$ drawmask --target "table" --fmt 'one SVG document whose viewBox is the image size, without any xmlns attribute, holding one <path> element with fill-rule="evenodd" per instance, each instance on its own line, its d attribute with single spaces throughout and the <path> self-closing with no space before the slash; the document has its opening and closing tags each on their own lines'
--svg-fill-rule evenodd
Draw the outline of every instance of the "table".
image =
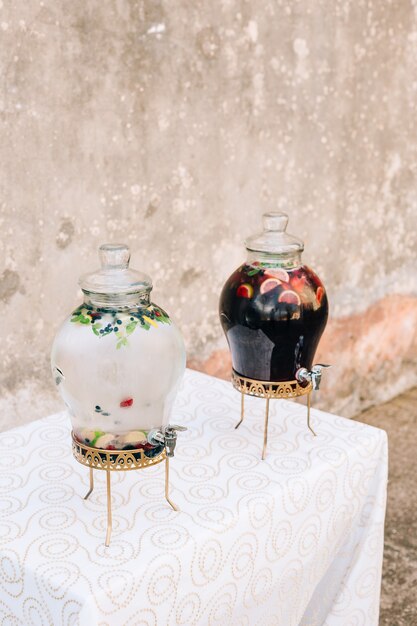
<svg viewBox="0 0 417 626">
<path fill-rule="evenodd" d="M 313 409 L 311 422 L 318 435 L 314 439 L 305 424 L 305 406 L 290 401 L 272 400 L 267 459 L 261 462 L 264 400 L 247 397 L 245 420 L 237 432 L 233 429 L 240 416 L 240 397 L 231 384 L 193 371 L 187 371 L 176 405 L 173 420 L 190 428 L 180 436 L 171 468 L 171 495 L 182 511 L 174 512 L 164 500 L 164 465 L 113 476 L 113 534 L 110 548 L 104 546 L 106 519 L 106 493 L 103 472 L 96 472 L 96 487 L 88 502 L 82 499 L 88 488 L 89 472 L 71 457 L 70 424 L 64 412 L 0 434 L 0 623 L 6 626 L 85 626 L 229 626 L 372 626 L 378 624 L 379 601 L 387 475 L 387 439 L 382 430 Z"/>
</svg>

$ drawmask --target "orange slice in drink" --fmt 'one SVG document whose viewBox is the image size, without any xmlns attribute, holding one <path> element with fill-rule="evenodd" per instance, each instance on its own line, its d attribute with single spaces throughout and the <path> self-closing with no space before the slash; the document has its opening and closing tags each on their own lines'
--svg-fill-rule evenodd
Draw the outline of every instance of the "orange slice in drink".
<svg viewBox="0 0 417 626">
<path fill-rule="evenodd" d="M 324 288 L 321 286 L 320 285 L 317 289 L 316 293 L 316 297 L 318 304 L 320 304 L 324 295 Z"/>
<path fill-rule="evenodd" d="M 289 290 L 284 290 L 280 295 L 278 299 L 279 302 L 284 303 L 299 305 L 301 304 L 301 300 L 299 296 L 295 291 Z"/>
<path fill-rule="evenodd" d="M 274 289 L 280 285 L 281 285 L 281 281 L 279 279 L 275 278 L 268 278 L 262 282 L 260 286 L 260 294 L 264 294 Z"/>
<path fill-rule="evenodd" d="M 253 295 L 253 286 L 247 283 L 243 283 L 238 287 L 237 292 L 237 296 L 246 298 L 250 299 Z"/>
<path fill-rule="evenodd" d="M 276 278 L 282 282 L 289 282 L 289 275 L 284 269 L 280 268 L 268 268 L 266 269 L 265 270 L 265 275 L 269 277 L 273 277 Z"/>
<path fill-rule="evenodd" d="M 296 291 L 300 293 L 304 288 L 306 284 L 307 280 L 305 275 L 298 275 L 300 276 L 294 275 L 296 276 L 291 277 L 291 287 Z"/>
</svg>

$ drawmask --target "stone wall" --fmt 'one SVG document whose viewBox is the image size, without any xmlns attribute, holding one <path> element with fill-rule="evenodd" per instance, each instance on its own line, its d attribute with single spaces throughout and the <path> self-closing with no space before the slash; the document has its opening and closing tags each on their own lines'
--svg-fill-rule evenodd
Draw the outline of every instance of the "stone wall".
<svg viewBox="0 0 417 626">
<path fill-rule="evenodd" d="M 154 277 L 154 300 L 169 310 L 185 336 L 191 366 L 226 377 L 229 371 L 227 347 L 217 317 L 218 297 L 224 280 L 244 258 L 243 238 L 260 227 L 262 211 L 280 208 L 290 213 L 290 231 L 305 240 L 305 258 L 325 281 L 331 304 L 331 318 L 318 357 L 334 364 L 324 383 L 319 405 L 349 415 L 417 383 L 416 173 L 417 169 L 417 4 L 409 1 L 375 2 L 368 0 L 215 0 L 105 0 L 0 0 L 1 221 L 0 294 L 2 308 L 0 377 L 4 425 L 33 418 L 60 405 L 50 381 L 49 350 L 57 326 L 81 298 L 76 283 L 80 273 L 97 265 L 96 247 L 104 241 L 126 241 L 132 248 L 132 265 Z"/>
</svg>

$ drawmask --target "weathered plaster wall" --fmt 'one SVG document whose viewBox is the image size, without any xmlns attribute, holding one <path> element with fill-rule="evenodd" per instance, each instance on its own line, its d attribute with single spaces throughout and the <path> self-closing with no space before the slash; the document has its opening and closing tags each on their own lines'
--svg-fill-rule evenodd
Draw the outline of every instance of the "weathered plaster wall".
<svg viewBox="0 0 417 626">
<path fill-rule="evenodd" d="M 244 257 L 242 238 L 259 227 L 261 211 L 280 207 L 290 212 L 290 230 L 306 240 L 306 260 L 319 272 L 328 288 L 332 318 L 321 347 L 321 358 L 336 364 L 323 387 L 321 405 L 351 414 L 377 400 L 386 398 L 417 382 L 417 288 L 416 267 L 417 185 L 417 5 L 414 1 L 328 0 L 223 0 L 208 2 L 193 0 L 1 0 L 0 7 L 1 222 L 0 299 L 2 308 L 0 381 L 4 424 L 12 411 L 19 420 L 31 419 L 58 405 L 49 377 L 49 350 L 56 327 L 79 299 L 76 282 L 80 272 L 97 265 L 96 248 L 102 241 L 127 241 L 132 247 L 133 265 L 153 275 L 156 301 L 168 309 L 185 334 L 190 360 L 195 366 L 227 376 L 227 349 L 217 318 L 218 295 L 225 279 Z"/>
</svg>

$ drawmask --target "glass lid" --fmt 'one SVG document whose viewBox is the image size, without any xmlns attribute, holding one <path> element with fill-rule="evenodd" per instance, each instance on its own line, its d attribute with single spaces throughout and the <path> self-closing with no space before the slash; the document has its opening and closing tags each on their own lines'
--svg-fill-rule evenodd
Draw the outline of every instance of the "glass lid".
<svg viewBox="0 0 417 626">
<path fill-rule="evenodd" d="M 275 254 L 286 254 L 298 252 L 303 252 L 304 246 L 302 241 L 286 232 L 286 228 L 288 223 L 288 215 L 281 212 L 269 212 L 262 215 L 263 225 L 264 229 L 262 233 L 252 236 L 246 239 L 245 244 L 246 248 L 251 251 Z"/>
<path fill-rule="evenodd" d="M 152 288 L 152 282 L 150 277 L 146 274 L 129 268 L 130 254 L 130 248 L 125 244 L 102 244 L 99 249 L 99 256 L 101 264 L 101 268 L 93 272 L 82 275 L 78 281 L 84 293 L 92 293 L 109 295 L 112 294 L 131 294 L 145 291 L 149 292 Z"/>
</svg>

